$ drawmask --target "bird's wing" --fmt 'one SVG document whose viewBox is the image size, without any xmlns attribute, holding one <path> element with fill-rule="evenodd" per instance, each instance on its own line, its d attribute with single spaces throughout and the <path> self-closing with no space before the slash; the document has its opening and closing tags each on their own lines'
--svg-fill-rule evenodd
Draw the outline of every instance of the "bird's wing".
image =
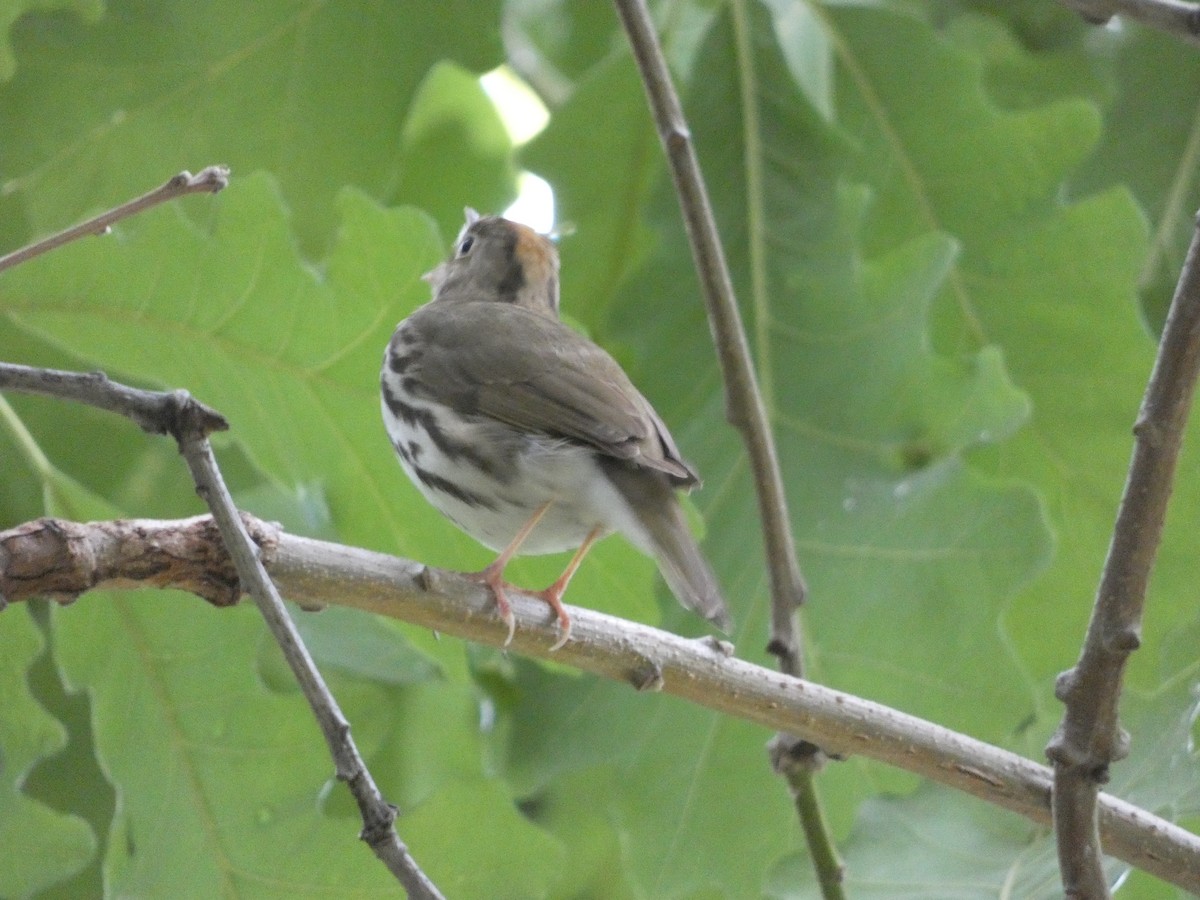
<svg viewBox="0 0 1200 900">
<path fill-rule="evenodd" d="M 682 487 L 697 484 L 698 478 L 682 457 L 662 420 L 609 353 L 557 320 L 519 307 L 491 302 L 434 303 L 427 305 L 409 320 L 429 350 L 421 355 L 419 379 L 432 398 L 466 414 L 483 415 L 520 429 L 583 442 L 608 455 L 664 472 Z"/>
</svg>

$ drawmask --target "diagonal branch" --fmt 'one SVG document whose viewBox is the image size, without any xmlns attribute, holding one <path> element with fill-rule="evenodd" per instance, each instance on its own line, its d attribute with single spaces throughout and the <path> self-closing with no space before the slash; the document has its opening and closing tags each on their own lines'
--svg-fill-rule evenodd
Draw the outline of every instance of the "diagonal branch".
<svg viewBox="0 0 1200 900">
<path fill-rule="evenodd" d="M 434 899 L 443 897 L 416 863 L 394 829 L 396 810 L 380 793 L 353 741 L 349 725 L 310 656 L 263 565 L 259 545 L 253 541 L 232 500 L 218 468 L 207 434 L 227 427 L 225 419 L 181 390 L 168 393 L 138 390 L 110 381 L 101 373 L 86 374 L 39 370 L 0 363 L 0 387 L 79 401 L 127 416 L 151 433 L 174 435 L 200 493 L 210 509 L 234 570 L 208 581 L 207 595 L 219 602 L 234 602 L 243 590 L 253 597 L 281 649 L 315 715 L 334 760 L 337 777 L 346 783 L 358 804 L 364 825 L 361 836 L 412 897 Z M 0 609 L 10 599 L 19 599 L 19 588 L 30 580 L 26 577 L 5 583 L 0 579 Z M 78 592 L 62 582 L 48 589 L 48 593 L 63 600 Z M 0 561 L 13 562 L 11 550 Z M 259 526 L 260 537 L 267 530 Z"/>
<path fill-rule="evenodd" d="M 1095 815 L 1099 786 L 1107 781 L 1110 764 L 1128 755 L 1129 736 L 1120 728 L 1117 709 L 1128 656 L 1139 646 L 1145 595 L 1162 532 L 1180 448 L 1200 368 L 1200 228 L 1198 224 L 1170 310 L 1135 428 L 1133 457 L 1080 658 L 1073 668 L 1059 676 L 1055 693 L 1066 707 L 1063 719 L 1046 749 L 1055 771 L 1054 810 L 1063 883 L 1069 897 L 1109 897 Z"/>
<path fill-rule="evenodd" d="M 6 255 L 0 257 L 0 272 L 85 236 L 105 234 L 112 225 L 120 220 L 137 214 L 158 205 L 192 193 L 216 193 L 228 185 L 229 169 L 223 165 L 205 167 L 196 176 L 185 170 L 174 176 L 160 187 L 84 222 Z"/>
<path fill-rule="evenodd" d="M 799 735 L 836 753 L 864 755 L 963 791 L 1043 825 L 1051 823 L 1051 771 L 1045 766 L 899 711 L 731 657 L 728 646 L 710 639 L 693 640 L 584 608 L 570 608 L 573 641 L 556 652 L 557 623 L 540 601 L 516 592 L 510 597 L 519 625 L 510 649 L 649 690 L 661 690 L 695 704 L 776 730 Z M 15 602 L 41 592 L 68 599 L 95 587 L 174 586 L 222 603 L 238 595 L 237 579 L 210 516 L 176 521 L 128 520 L 82 524 L 44 518 L 0 533 L 0 590 Z M 498 648 L 509 634 L 486 588 L 457 574 L 430 569 L 418 562 L 289 534 L 246 516 L 267 570 L 285 596 L 307 607 L 335 604 L 408 622 L 448 635 Z M 1101 793 L 1099 826 L 1107 849 L 1118 857 L 1186 890 L 1200 893 L 1200 837 L 1114 797 Z"/>
</svg>

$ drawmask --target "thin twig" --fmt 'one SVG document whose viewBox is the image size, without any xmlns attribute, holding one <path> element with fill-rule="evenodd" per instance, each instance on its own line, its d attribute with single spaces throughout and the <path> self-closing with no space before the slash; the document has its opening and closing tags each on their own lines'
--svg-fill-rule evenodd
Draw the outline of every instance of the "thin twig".
<svg viewBox="0 0 1200 900">
<path fill-rule="evenodd" d="M 0 257 L 0 272 L 85 236 L 104 234 L 117 221 L 137 214 L 157 205 L 194 193 L 216 193 L 228 185 L 229 168 L 218 165 L 204 168 L 195 176 L 186 170 L 177 174 L 160 187 L 91 219 L 8 254 Z"/>
<path fill-rule="evenodd" d="M 795 551 L 776 452 L 727 265 L 689 131 L 648 11 L 642 0 L 614 0 L 641 74 L 674 180 L 715 339 L 726 392 L 726 416 L 739 429 L 750 456 L 763 525 L 775 612 L 771 638 L 791 633 L 794 610 L 804 601 L 805 587 Z M 797 647 L 796 668 L 791 674 L 801 674 Z"/>
<path fill-rule="evenodd" d="M 1109 897 L 1096 822 L 1096 794 L 1108 778 L 1109 765 L 1128 754 L 1129 735 L 1118 724 L 1118 705 L 1127 657 L 1139 646 L 1145 596 L 1163 528 L 1180 449 L 1200 369 L 1200 227 L 1198 223 L 1164 327 L 1157 355 L 1134 430 L 1135 442 L 1129 472 L 1081 655 L 1075 667 L 1059 676 L 1055 693 L 1066 706 L 1064 717 L 1046 750 L 1055 770 L 1054 812 L 1063 882 L 1068 896 L 1094 898 Z"/>
<path fill-rule="evenodd" d="M 687 123 L 645 0 L 614 0 L 641 74 L 651 110 L 666 155 L 683 216 L 716 345 L 725 391 L 726 418 L 738 429 L 749 456 L 757 496 L 771 586 L 772 616 L 767 650 L 778 658 L 781 672 L 802 677 L 804 666 L 796 610 L 805 601 L 806 589 L 795 549 L 778 457 L 715 220 Z M 795 737 L 781 733 L 771 744 L 777 771 L 786 778 L 812 854 L 824 896 L 830 900 L 842 897 L 842 868 L 816 792 L 814 774 L 825 758 L 820 750 Z M 779 760 L 789 760 L 786 770 L 779 767 Z"/>
<path fill-rule="evenodd" d="M 899 711 L 731 657 L 729 646 L 709 639 L 692 640 L 585 608 L 571 608 L 572 642 L 556 652 L 549 649 L 558 641 L 557 623 L 540 601 L 515 592 L 510 598 L 519 625 L 510 649 L 646 689 L 659 689 L 693 703 L 779 731 L 796 734 L 839 753 L 866 756 L 958 789 L 1043 825 L 1050 825 L 1052 772 L 1045 766 Z M 117 521 L 85 524 L 43 519 L 0 533 L 0 590 L 16 601 L 42 591 L 68 600 L 91 588 L 128 588 L 137 583 L 182 588 L 222 603 L 236 581 L 209 516 L 177 521 Z M 338 605 L 427 627 L 439 633 L 497 647 L 507 641 L 507 627 L 497 615 L 491 594 L 476 582 L 405 559 L 293 535 L 246 516 L 262 550 L 264 565 L 284 596 L 307 607 Z M 1100 829 L 1106 847 L 1113 855 L 1185 890 L 1200 892 L 1200 838 L 1131 804 L 1100 793 Z"/>
<path fill-rule="evenodd" d="M 168 393 L 136 389 L 112 381 L 102 372 L 83 373 L 30 367 L 0 362 L 0 388 L 53 397 L 70 399 L 126 417 L 147 432 L 155 434 L 175 434 L 178 424 L 171 421 L 170 416 L 184 408 L 192 410 L 191 414 L 200 416 L 205 434 L 228 429 L 228 423 L 219 413 L 193 400 L 194 407 L 188 406 L 189 395 L 184 390 Z"/>
<path fill-rule="evenodd" d="M 1117 15 L 1166 32 L 1194 45 L 1200 45 L 1200 6 L 1180 0 L 1059 0 L 1063 5 L 1077 12 L 1088 22 L 1099 25 L 1106 24 L 1112 17 Z"/>
<path fill-rule="evenodd" d="M 209 507 L 235 565 L 243 589 L 253 597 L 313 711 L 334 759 L 337 778 L 346 783 L 358 804 L 363 823 L 360 836 L 403 886 L 411 899 L 440 900 L 443 896 L 414 860 L 393 826 L 397 809 L 385 800 L 360 754 L 350 732 L 350 726 L 311 657 L 262 562 L 258 547 L 251 539 L 219 471 L 210 444 L 202 429 L 182 429 L 176 436 L 199 493 Z"/>
</svg>

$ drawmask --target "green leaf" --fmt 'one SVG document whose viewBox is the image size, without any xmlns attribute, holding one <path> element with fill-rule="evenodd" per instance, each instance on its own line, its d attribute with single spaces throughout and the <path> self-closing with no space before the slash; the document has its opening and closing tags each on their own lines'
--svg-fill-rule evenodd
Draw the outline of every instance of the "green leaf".
<svg viewBox="0 0 1200 900">
<path fill-rule="evenodd" d="M 382 480 L 396 470 L 378 418 L 377 367 L 395 320 L 419 303 L 426 290 L 417 277 L 441 255 L 428 222 L 413 211 L 382 211 L 356 193 L 342 200 L 347 218 L 324 278 L 318 279 L 297 257 L 270 181 L 261 177 L 242 180 L 220 199 L 212 231 L 201 231 L 170 209 L 133 223 L 113 241 L 73 244 L 47 265 L 37 261 L 9 274 L 0 301 L 13 318 L 91 362 L 132 377 L 167 386 L 184 385 L 228 416 L 235 436 L 259 466 L 284 484 L 323 483 L 333 506 L 342 501 L 345 490 L 363 491 L 362 475 L 368 476 L 374 509 L 347 526 L 348 538 L 383 547 L 405 531 L 385 496 Z"/>
<path fill-rule="evenodd" d="M 562 847 L 546 831 L 519 811 L 505 782 L 484 773 L 480 721 L 489 714 L 470 687 L 443 683 L 429 683 L 382 690 L 363 681 L 357 687 L 340 679 L 335 688 L 351 721 L 367 722 L 373 733 L 369 762 L 384 794 L 401 808 L 396 827 L 423 869 L 448 897 L 546 897 L 551 884 L 560 879 L 565 861 Z M 349 822 L 356 812 L 348 796 L 342 791 L 330 799 L 329 809 Z"/>
<path fill-rule="evenodd" d="M 555 115 L 551 126 L 534 139 L 520 155 L 523 164 L 555 185 L 556 215 L 571 229 L 560 242 L 562 299 L 564 311 L 594 330 L 606 319 L 617 285 L 641 262 L 650 236 L 635 218 L 655 178 L 661 174 L 661 152 L 632 59 L 622 52 L 590 72 Z M 606 123 L 609 136 L 602 142 L 594 140 L 598 120 Z"/>
<path fill-rule="evenodd" d="M 1195 86 L 1190 55 L 1135 29 L 1098 31 L 1044 0 L 819 5 L 691 0 L 654 9 L 707 176 L 780 453 L 798 549 L 813 592 L 802 618 L 810 675 L 1039 757 L 1058 716 L 1052 677 L 1077 655 L 1129 458 L 1131 425 L 1152 359 L 1148 331 L 1187 230 Z M 302 529 L 464 570 L 491 558 L 427 506 L 396 466 L 379 421 L 376 381 L 381 351 L 395 322 L 429 297 L 418 276 L 437 261 L 466 204 L 497 210 L 512 192 L 513 150 L 471 74 L 501 62 L 500 11 L 509 66 L 527 76 L 552 111 L 550 125 L 519 161 L 552 181 L 560 213 L 578 228 L 562 241 L 564 310 L 619 356 L 707 480 L 693 498 L 707 521 L 704 545 L 736 610 L 738 655 L 762 661 L 768 609 L 754 495 L 738 436 L 728 427 L 706 319 L 644 98 L 609 6 L 561 0 L 364 7 L 116 2 L 97 24 L 29 10 L 10 31 L 17 75 L 0 86 L 0 241 L 8 247 L 144 190 L 185 166 L 231 162 L 235 185 L 220 197 L 191 198 L 0 278 L 0 355 L 23 363 L 103 368 L 134 383 L 191 389 L 234 420 L 216 449 L 240 501 Z M 795 814 L 762 749 L 769 734 L 682 704 L 370 619 L 300 616 L 416 856 L 451 896 L 794 896 L 809 884 Z M 85 802 L 63 803 L 45 779 L 72 783 L 72 762 L 42 757 L 26 793 L 86 817 L 105 845 L 110 884 L 160 894 L 155 865 L 194 848 L 201 885 L 262 894 L 243 874 L 271 870 L 281 893 L 315 892 L 328 870 L 374 886 L 379 866 L 356 841 L 353 801 L 328 783 L 329 765 L 289 677 L 248 610 L 220 613 L 157 597 L 86 599 L 54 617 L 72 635 L 54 657 L 90 680 L 97 752 L 122 797 L 112 835 Z M 856 759 L 828 766 L 818 781 L 858 893 L 909 884 L 919 896 L 995 894 L 1005 862 L 1022 891 L 1055 890 L 1048 840 L 1015 820 L 881 766 Z M 1135 755 L 1113 768 L 1113 789 L 1195 826 L 1195 728 L 1186 691 L 1195 682 L 1194 539 L 1198 484 L 1185 454 L 1123 711 Z M 3 431 L 0 512 L 14 522 L 38 514 L 43 483 L 76 512 L 101 502 L 138 515 L 189 515 L 198 505 L 170 442 L 141 436 L 130 424 L 39 398 L 12 399 L 20 425 Z M 568 599 L 693 635 L 706 628 L 654 585 L 654 564 L 614 539 L 585 563 Z M 559 573 L 563 558 L 514 565 L 515 582 L 540 587 Z M 1124 889 L 1162 897 L 1163 885 L 1135 875 Z M 921 835 L 962 848 L 953 858 L 928 849 Z M 93 740 L 73 723 L 73 748 Z"/>
<path fill-rule="evenodd" d="M 331 773 L 327 751 L 299 696 L 276 697 L 239 661 L 249 658 L 262 626 L 254 609 L 215 610 L 185 596 L 137 597 L 99 593 L 55 617 L 59 660 L 73 689 L 87 689 L 92 702 L 97 751 L 120 799 L 104 862 L 107 889 L 125 895 L 249 894 L 291 897 L 319 890 L 372 891 L 381 895 L 394 888 L 382 866 L 367 864 L 352 821 L 332 821 L 320 815 L 319 796 Z"/>
<path fill-rule="evenodd" d="M 937 785 L 926 785 L 909 797 L 879 797 L 864 804 L 853 834 L 843 847 L 847 875 L 844 888 L 855 898 L 928 898 L 932 900 L 981 900 L 993 897 L 1049 898 L 1062 896 L 1054 845 L 1044 831 L 1013 815 L 998 815 L 974 798 Z M 768 895 L 775 900 L 795 900 L 819 897 L 807 859 L 791 856 L 772 873 Z M 936 861 L 913 852 L 914 847 L 935 848 Z"/>
<path fill-rule="evenodd" d="M 1200 152 L 1200 62 L 1185 41 L 1155 30 L 1131 26 L 1123 31 L 1113 47 L 1115 75 L 1122 88 L 1108 112 L 1105 130 L 1089 166 L 1079 175 L 1078 191 L 1098 190 L 1120 183 L 1133 193 L 1151 223 L 1150 251 L 1139 267 L 1138 282 L 1146 312 L 1157 331 L 1163 321 L 1195 229 L 1195 213 L 1200 204 L 1200 179 L 1196 175 Z"/>
<path fill-rule="evenodd" d="M 80 817 L 55 810 L 23 793 L 23 785 L 31 769 L 40 759 L 60 752 L 66 744 L 66 733 L 59 722 L 47 714 L 31 694 L 25 677 L 30 664 L 43 652 L 44 644 L 41 634 L 22 603 L 0 615 L 0 644 L 5 650 L 0 656 L 0 694 L 6 699 L 0 707 L 0 838 L 6 850 L 0 857 L 0 894 L 12 897 L 30 895 L 68 877 L 82 869 L 96 853 L 96 836 L 87 822 Z"/>
<path fill-rule="evenodd" d="M 479 72 L 499 64 L 499 2 L 428 0 L 406 3 L 402 15 L 392 7 L 361 3 L 309 6 L 288 2 L 245 4 L 231 0 L 200 5 L 176 1 L 147 8 L 128 0 L 114 0 L 97 25 L 66 17 L 31 17 L 15 43 L 19 74 L 0 95 L 0 114 L 10 138 L 0 150 L 0 166 L 8 175 L 7 191 L 20 190 L 32 232 L 64 227 L 83 212 L 125 201 L 184 169 L 225 162 L 241 177 L 265 168 L 275 174 L 290 205 L 300 242 L 311 252 L 323 247 L 337 220 L 334 198 L 343 185 L 354 184 L 376 197 L 384 196 L 404 174 L 397 151 L 402 123 L 417 86 L 435 61 L 450 57 Z M 461 157 L 447 155 L 443 162 L 451 168 Z"/>
<path fill-rule="evenodd" d="M 886 204 L 836 175 L 847 149 L 798 94 L 764 17 L 749 6 L 745 22 L 737 14 L 718 23 L 700 60 L 689 110 L 754 344 L 761 384 L 778 439 L 800 553 L 813 592 L 808 617 L 816 677 L 973 732 L 997 734 L 1007 726 L 997 709 L 1025 710 L 1025 686 L 1004 650 L 987 634 L 1009 597 L 1045 565 L 1049 547 L 1037 498 L 1025 487 L 980 476 L 964 464 L 965 452 L 1009 439 L 1029 415 L 1029 401 L 1010 381 L 1002 356 L 993 347 L 953 358 L 939 354 L 930 342 L 931 305 L 960 260 L 953 243 L 937 233 L 916 234 L 884 251 L 859 250 L 861 235 Z M 664 333 L 683 331 L 685 312 L 664 312 L 651 335 L 667 352 L 645 368 L 650 385 L 675 383 L 677 418 L 705 387 L 710 394 L 681 437 L 717 489 L 699 496 L 710 523 L 708 544 L 728 582 L 753 588 L 761 568 L 736 537 L 754 529 L 755 507 L 729 437 L 718 435 L 716 377 L 693 378 L 691 391 L 662 373 L 683 369 L 676 356 L 687 340 L 668 341 Z M 648 275 L 667 309 L 688 310 L 687 259 L 676 251 Z M 750 634 L 760 631 L 765 608 L 762 594 L 743 607 Z M 732 72 L 754 88 L 743 106 Z M 633 303 L 624 327 L 633 331 Z M 941 62 L 929 47 L 930 65 Z"/>
<path fill-rule="evenodd" d="M 442 63 L 433 66 L 418 88 L 404 126 L 401 164 L 390 200 L 419 207 L 434 217 L 444 234 L 454 235 L 462 225 L 464 206 L 477 207 L 481 212 L 501 212 L 514 198 L 515 170 L 512 161 L 513 148 L 508 133 L 496 110 L 474 74 L 452 64 Z"/>
<path fill-rule="evenodd" d="M 0 4 L 0 83 L 12 78 L 16 70 L 17 62 L 10 39 L 10 31 L 24 14 L 33 10 L 55 9 L 73 12 L 86 21 L 96 21 L 101 15 L 104 8 L 103 0 L 3 0 Z"/>
</svg>

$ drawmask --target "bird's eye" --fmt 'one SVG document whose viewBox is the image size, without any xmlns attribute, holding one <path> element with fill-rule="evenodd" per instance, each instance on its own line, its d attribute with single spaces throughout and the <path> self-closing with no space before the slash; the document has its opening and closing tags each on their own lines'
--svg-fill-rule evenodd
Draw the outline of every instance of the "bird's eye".
<svg viewBox="0 0 1200 900">
<path fill-rule="evenodd" d="M 461 257 L 466 255 L 471 249 L 474 243 L 474 236 L 469 235 L 463 239 L 459 247 L 459 251 L 458 255 Z"/>
</svg>

